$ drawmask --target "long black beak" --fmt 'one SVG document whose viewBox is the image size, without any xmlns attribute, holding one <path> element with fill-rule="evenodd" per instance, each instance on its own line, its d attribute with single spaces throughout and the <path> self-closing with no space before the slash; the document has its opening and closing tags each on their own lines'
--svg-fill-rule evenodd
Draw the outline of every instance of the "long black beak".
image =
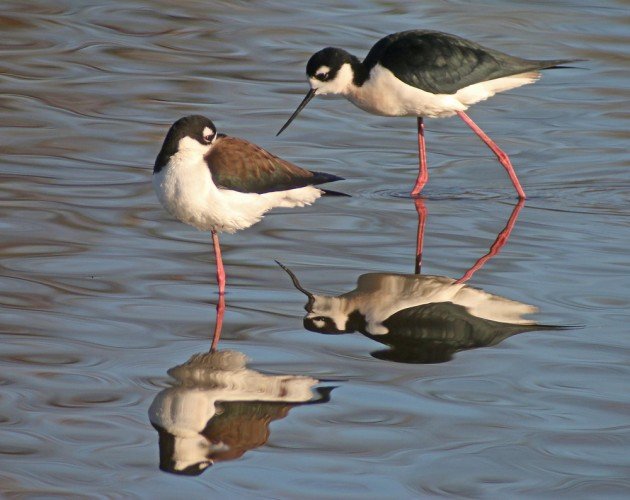
<svg viewBox="0 0 630 500">
<path fill-rule="evenodd" d="M 314 293 L 313 294 L 302 287 L 298 279 L 294 273 L 280 262 L 276 260 L 275 262 L 288 274 L 292 281 L 295 288 L 307 296 L 308 300 L 307 306 L 305 304 L 305 308 L 309 313 L 315 301 Z"/>
<path fill-rule="evenodd" d="M 301 111 L 309 102 L 316 94 L 314 89 L 311 88 L 306 95 L 296 110 L 282 127 L 276 136 L 280 135 L 290 124 L 297 116 Z"/>
</svg>

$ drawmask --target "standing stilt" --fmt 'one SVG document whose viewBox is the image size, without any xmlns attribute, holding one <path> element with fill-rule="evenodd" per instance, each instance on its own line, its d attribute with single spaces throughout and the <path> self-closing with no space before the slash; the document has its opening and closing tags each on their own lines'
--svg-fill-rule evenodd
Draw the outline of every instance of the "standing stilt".
<svg viewBox="0 0 630 500">
<path fill-rule="evenodd" d="M 424 131 L 424 125 L 422 116 L 417 118 L 418 138 L 419 164 L 419 171 L 417 179 L 411 194 L 412 198 L 419 195 L 421 191 L 428 181 L 429 176 L 428 172 Z"/>
<path fill-rule="evenodd" d="M 219 294 L 222 295 L 225 293 L 225 285 L 226 279 L 221 253 L 219 242 L 218 235 L 215 230 L 212 230 L 212 237 L 215 254 L 216 267 L 218 288 L 219 288 Z"/>
</svg>

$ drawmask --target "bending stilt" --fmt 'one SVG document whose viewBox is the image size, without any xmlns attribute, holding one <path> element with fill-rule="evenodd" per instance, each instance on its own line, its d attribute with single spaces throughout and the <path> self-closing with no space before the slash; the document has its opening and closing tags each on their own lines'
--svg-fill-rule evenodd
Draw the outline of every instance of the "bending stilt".
<svg viewBox="0 0 630 500">
<path fill-rule="evenodd" d="M 506 170 L 517 192 L 520 199 L 524 200 L 526 197 L 524 190 L 522 188 L 507 154 L 500 149 L 464 112 L 458 111 L 457 114 L 481 139 L 495 154 L 502 165 Z"/>
<path fill-rule="evenodd" d="M 499 234 L 490 248 L 489 252 L 477 260 L 477 262 L 455 283 L 464 283 L 470 279 L 476 271 L 477 271 L 491 258 L 496 255 L 507 242 L 509 238 L 520 212 L 525 203 L 525 199 L 520 199 L 514 207 L 509 219 L 504 229 Z"/>
</svg>

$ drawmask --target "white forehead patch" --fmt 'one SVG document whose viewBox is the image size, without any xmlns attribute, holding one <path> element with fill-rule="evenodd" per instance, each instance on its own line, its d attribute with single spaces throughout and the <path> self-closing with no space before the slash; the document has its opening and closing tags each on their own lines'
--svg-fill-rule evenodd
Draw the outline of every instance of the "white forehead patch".
<svg viewBox="0 0 630 500">
<path fill-rule="evenodd" d="M 344 63 L 339 70 L 333 80 L 325 81 L 321 81 L 315 78 L 309 78 L 309 82 L 311 86 L 316 92 L 318 95 L 333 94 L 346 94 L 351 88 L 353 84 L 353 71 L 349 63 Z M 317 70 L 319 71 L 323 68 L 327 68 L 326 66 L 322 66 Z"/>
<path fill-rule="evenodd" d="M 317 320 L 313 320 L 313 324 L 318 328 L 323 328 L 325 325 L 326 324 L 324 320 L 318 319 Z"/>
</svg>

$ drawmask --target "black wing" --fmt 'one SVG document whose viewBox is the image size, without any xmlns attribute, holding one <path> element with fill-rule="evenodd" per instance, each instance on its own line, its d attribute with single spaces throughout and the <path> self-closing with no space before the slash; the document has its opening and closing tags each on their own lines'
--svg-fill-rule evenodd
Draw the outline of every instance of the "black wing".
<svg viewBox="0 0 630 500">
<path fill-rule="evenodd" d="M 206 157 L 206 161 L 210 169 L 215 185 L 222 188 L 247 193 L 255 193 L 259 194 L 276 191 L 281 191 L 340 180 L 342 178 L 329 174 L 310 171 L 299 167 L 274 155 L 254 144 L 239 138 L 223 136 L 217 139 L 210 152 Z"/>
<path fill-rule="evenodd" d="M 540 329 L 546 329 L 546 327 L 533 324 L 514 324 L 497 322 L 474 316 L 463 306 L 448 302 L 438 302 L 415 306 L 399 311 L 383 321 L 383 325 L 391 332 L 387 335 L 383 336 L 388 343 L 403 343 L 412 341 L 428 340 L 449 343 L 457 350 L 494 345 L 507 338 L 518 333 Z"/>
<path fill-rule="evenodd" d="M 398 79 L 411 86 L 436 94 L 452 94 L 465 87 L 480 82 L 517 74 L 553 67 L 573 60 L 526 60 L 503 53 L 453 35 L 434 31 L 420 30 L 411 30 L 390 35 L 377 42 L 368 54 L 363 63 L 368 72 L 378 63 L 391 71 Z"/>
</svg>

